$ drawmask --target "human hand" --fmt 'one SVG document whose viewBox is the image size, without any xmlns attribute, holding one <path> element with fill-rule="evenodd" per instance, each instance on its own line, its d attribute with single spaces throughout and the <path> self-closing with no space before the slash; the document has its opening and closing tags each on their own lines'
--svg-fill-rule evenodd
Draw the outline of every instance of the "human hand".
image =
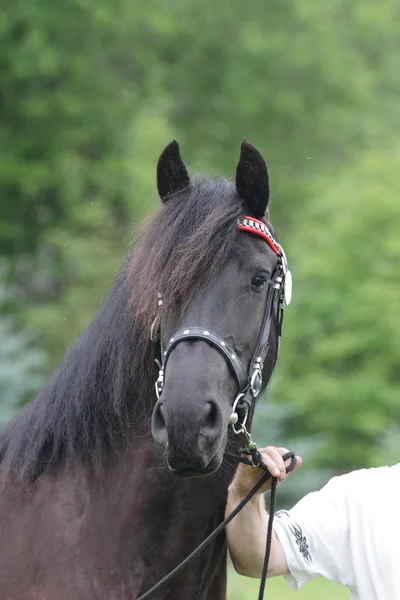
<svg viewBox="0 0 400 600">
<path fill-rule="evenodd" d="M 234 494 L 240 498 L 244 498 L 264 474 L 264 470 L 240 463 L 239 464 L 236 474 L 229 488 L 229 492 Z M 292 463 L 290 458 L 284 462 L 282 456 L 288 452 L 288 449 L 269 446 L 266 448 L 260 448 L 259 451 L 262 457 L 263 462 L 272 476 L 278 478 L 278 484 L 284 481 L 289 474 L 285 469 Z M 272 477 L 260 488 L 257 494 L 265 493 L 271 489 Z M 299 468 L 302 463 L 302 458 L 296 455 L 296 464 L 290 473 L 292 473 Z"/>
</svg>

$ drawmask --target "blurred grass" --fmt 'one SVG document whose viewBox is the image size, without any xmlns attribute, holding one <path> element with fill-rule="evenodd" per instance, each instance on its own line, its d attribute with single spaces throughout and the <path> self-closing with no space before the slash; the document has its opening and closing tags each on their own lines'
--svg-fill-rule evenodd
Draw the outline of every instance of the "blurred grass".
<svg viewBox="0 0 400 600">
<path fill-rule="evenodd" d="M 276 600 L 314 600 L 349 600 L 349 593 L 345 587 L 330 582 L 321 578 L 319 578 L 311 582 L 298 591 L 291 590 L 282 577 L 267 580 L 265 592 L 265 600 L 273 599 Z M 259 580 L 245 577 L 239 575 L 231 568 L 228 573 L 228 600 L 255 600 L 258 598 Z"/>
</svg>

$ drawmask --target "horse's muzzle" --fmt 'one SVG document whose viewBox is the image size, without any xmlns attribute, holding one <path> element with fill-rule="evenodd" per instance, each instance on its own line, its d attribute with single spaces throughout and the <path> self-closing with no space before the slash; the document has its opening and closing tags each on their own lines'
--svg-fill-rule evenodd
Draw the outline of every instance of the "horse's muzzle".
<svg viewBox="0 0 400 600">
<path fill-rule="evenodd" d="M 201 401 L 197 402 L 185 400 L 181 402 L 173 401 L 171 397 L 164 399 L 164 393 L 154 408 L 152 420 L 152 429 L 153 437 L 166 451 L 167 462 L 171 471 L 178 475 L 185 476 L 197 476 L 207 474 L 216 470 L 220 465 L 222 459 L 219 455 L 223 440 L 226 436 L 226 428 L 221 408 L 215 400 Z"/>
</svg>

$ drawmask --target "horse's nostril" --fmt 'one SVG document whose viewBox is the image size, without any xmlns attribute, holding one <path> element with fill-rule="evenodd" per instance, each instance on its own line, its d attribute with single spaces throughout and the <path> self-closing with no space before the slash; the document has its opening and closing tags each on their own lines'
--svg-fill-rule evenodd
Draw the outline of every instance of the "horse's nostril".
<svg viewBox="0 0 400 600">
<path fill-rule="evenodd" d="M 201 427 L 201 433 L 209 437 L 219 433 L 222 427 L 222 414 L 220 409 L 217 403 L 213 401 L 209 401 L 206 406 L 206 410 Z"/>
</svg>

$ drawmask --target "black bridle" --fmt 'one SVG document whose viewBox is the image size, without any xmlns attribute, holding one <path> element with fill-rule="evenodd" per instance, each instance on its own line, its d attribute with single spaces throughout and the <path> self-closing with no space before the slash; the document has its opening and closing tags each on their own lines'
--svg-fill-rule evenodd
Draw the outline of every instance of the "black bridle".
<svg viewBox="0 0 400 600">
<path fill-rule="evenodd" d="M 245 216 L 238 219 L 237 229 L 260 235 L 265 240 L 278 257 L 278 261 L 268 286 L 266 307 L 259 337 L 247 373 L 236 353 L 219 335 L 202 327 L 188 327 L 179 331 L 171 337 L 166 347 L 162 344 L 160 332 L 160 321 L 157 316 L 152 327 L 150 336 L 153 341 L 160 340 L 160 351 L 161 361 L 156 361 L 159 367 L 159 373 L 155 386 L 157 398 L 161 396 L 165 381 L 165 371 L 169 357 L 178 344 L 187 341 L 204 341 L 219 351 L 227 362 L 238 384 L 238 393 L 233 403 L 229 424 L 236 435 L 243 434 L 245 438 L 245 446 L 243 453 L 249 455 L 249 459 L 242 456 L 234 458 L 240 462 L 262 469 L 265 473 L 247 495 L 224 521 L 180 564 L 154 586 L 136 600 L 145 600 L 194 561 L 213 540 L 217 537 L 271 476 L 263 461 L 257 446 L 251 439 L 246 423 L 252 420 L 256 399 L 263 387 L 263 367 L 269 351 L 269 341 L 272 323 L 275 318 L 277 326 L 278 344 L 274 367 L 277 361 L 285 307 L 290 303 L 292 279 L 284 251 L 271 234 L 266 224 L 252 217 Z M 277 479 L 273 476 L 271 488 L 271 500 L 270 515 L 267 534 L 267 541 L 258 600 L 263 599 L 272 541 L 272 531 L 275 503 Z M 282 457 L 284 461 L 292 459 L 285 471 L 290 472 L 296 464 L 294 452 L 289 452 Z M 158 304 L 162 307 L 162 295 L 158 294 Z"/>
<path fill-rule="evenodd" d="M 268 285 L 267 299 L 261 331 L 247 373 L 236 353 L 223 338 L 216 333 L 200 326 L 190 327 L 180 330 L 173 335 L 164 349 L 160 339 L 160 352 L 159 373 L 155 386 L 157 398 L 161 396 L 165 381 L 165 373 L 168 360 L 173 350 L 180 343 L 187 341 L 204 341 L 220 352 L 227 362 L 238 384 L 238 393 L 232 405 L 232 412 L 229 422 L 235 434 L 244 433 L 246 422 L 252 418 L 255 405 L 255 401 L 263 386 L 263 367 L 269 351 L 269 339 L 273 320 L 277 322 L 278 345 L 274 367 L 275 368 L 279 352 L 279 342 L 282 332 L 282 326 L 285 306 L 291 301 L 291 276 L 285 254 L 282 247 L 278 244 L 270 232 L 266 224 L 254 218 L 245 216 L 238 219 L 237 228 L 263 237 L 277 256 L 278 261 Z M 159 293 L 159 305 L 162 305 L 162 297 Z"/>
</svg>

